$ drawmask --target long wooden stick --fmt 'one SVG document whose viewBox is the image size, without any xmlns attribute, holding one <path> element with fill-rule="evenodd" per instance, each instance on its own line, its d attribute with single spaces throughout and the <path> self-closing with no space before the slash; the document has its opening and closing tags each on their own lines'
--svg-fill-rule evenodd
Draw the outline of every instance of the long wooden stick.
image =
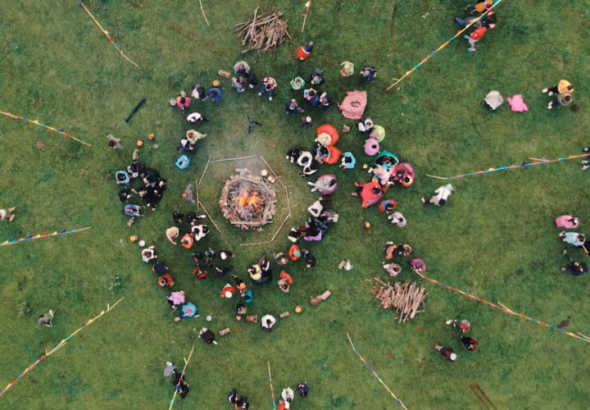
<svg viewBox="0 0 590 410">
<path fill-rule="evenodd" d="M 250 155 L 252 156 L 248 156 L 231 158 L 218 159 L 218 160 L 211 161 L 211 163 L 215 163 L 229 161 L 237 160 L 246 159 L 257 157 L 259 157 L 256 155 Z"/>
<path fill-rule="evenodd" d="M 311 4 L 311 0 L 309 0 L 307 4 L 306 2 L 306 8 L 307 8 L 305 16 L 304 14 L 304 19 L 301 32 L 303 33 L 304 31 L 305 26 L 307 18 L 308 17 Z"/>
<path fill-rule="evenodd" d="M 196 197 L 197 205 L 197 211 L 201 210 L 200 209 L 199 194 L 199 185 L 197 180 L 195 180 Z"/>
<path fill-rule="evenodd" d="M 185 370 L 191 358 L 195 346 L 193 345 L 190 353 L 188 359 L 184 359 L 185 363 L 184 367 L 182 371 L 181 376 L 178 383 L 175 387 L 175 391 L 172 399 L 170 403 L 169 410 L 172 410 L 173 405 L 180 385 L 185 374 Z"/>
<path fill-rule="evenodd" d="M 266 245 L 272 243 L 276 238 L 279 232 L 280 232 L 287 221 L 287 220 L 291 218 L 291 214 L 289 214 L 285 219 L 281 225 L 270 240 L 265 242 L 258 242 L 242 244 L 239 245 L 243 247 L 254 246 Z"/>
<path fill-rule="evenodd" d="M 233 251 L 223 235 L 222 231 L 219 228 L 215 222 L 207 211 L 203 204 L 199 202 L 200 205 L 204 212 L 212 223 L 218 232 L 219 232 L 222 239 L 230 251 L 233 253 Z"/>
<path fill-rule="evenodd" d="M 209 164 L 211 161 L 211 156 L 209 156 L 209 158 L 206 164 L 206 166 L 203 171 L 202 175 L 198 183 L 200 185 L 208 168 Z"/>
<path fill-rule="evenodd" d="M 201 10 L 204 18 L 206 22 L 207 26 L 211 26 L 210 25 L 205 14 L 202 3 L 202 0 L 199 0 Z"/>
</svg>

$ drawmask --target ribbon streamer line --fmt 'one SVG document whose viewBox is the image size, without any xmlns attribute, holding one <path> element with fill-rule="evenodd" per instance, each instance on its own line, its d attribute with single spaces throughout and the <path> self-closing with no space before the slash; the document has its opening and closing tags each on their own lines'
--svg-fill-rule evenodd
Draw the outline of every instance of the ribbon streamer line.
<svg viewBox="0 0 590 410">
<path fill-rule="evenodd" d="M 549 328 L 553 330 L 556 330 L 573 338 L 575 338 L 585 342 L 590 343 L 590 338 L 580 336 L 573 333 L 565 331 L 565 329 L 552 325 L 513 311 L 501 303 L 495 304 L 450 286 L 425 276 L 421 273 L 415 270 L 414 270 L 421 278 L 442 287 L 461 294 L 482 303 L 502 311 L 502 312 L 528 320 L 532 322 Z"/>
<path fill-rule="evenodd" d="M 497 168 L 491 168 L 487 170 L 483 170 L 449 177 L 443 177 L 426 174 L 428 177 L 445 180 L 448 180 L 466 177 L 481 174 L 485 174 L 499 171 L 503 171 L 525 167 L 537 165 L 547 164 L 579 158 L 587 157 L 590 156 L 590 153 L 575 155 L 567 157 L 561 157 L 556 159 L 548 160 L 546 159 L 528 158 L 534 161 L 530 162 L 526 162 L 509 166 L 504 166 Z"/>
<path fill-rule="evenodd" d="M 407 409 L 401 400 L 395 396 L 395 395 L 376 373 L 359 353 L 356 349 L 347 331 L 347 336 L 352 348 L 354 352 L 369 370 L 372 374 L 382 385 L 402 408 L 402 409 L 407 410 Z"/>
<path fill-rule="evenodd" d="M 131 63 L 137 68 L 139 69 L 140 68 L 138 64 L 137 64 L 125 55 L 122 50 L 118 47 L 114 41 L 114 39 L 110 37 L 108 33 L 100 24 L 97 20 L 90 12 L 87 7 L 83 4 L 81 0 L 78 0 L 79 3 L 83 8 L 86 12 L 92 19 L 98 27 L 112 44 L 114 47 L 121 55 L 123 57 Z"/>
<path fill-rule="evenodd" d="M 194 349 L 195 346 L 193 345 L 189 355 L 188 357 L 189 358 L 184 360 L 185 364 L 178 382 L 175 387 L 175 391 L 172 400 L 170 401 L 169 410 L 172 410 L 173 405 L 177 394 L 181 383 L 185 374 L 185 370 L 190 360 L 193 353 Z"/>
<path fill-rule="evenodd" d="M 419 67 L 425 63 L 438 52 L 444 48 L 459 36 L 467 30 L 474 24 L 488 14 L 488 12 L 498 5 L 502 0 L 496 0 L 495 3 L 486 10 L 485 13 L 481 14 L 478 18 L 461 30 L 457 32 L 454 36 L 435 50 L 433 51 L 419 63 L 410 70 L 405 73 L 400 79 L 393 78 L 397 81 L 385 90 L 389 90 L 398 84 L 406 78 L 415 72 Z"/>
<path fill-rule="evenodd" d="M 91 227 L 89 227 L 78 229 L 75 226 L 72 230 L 68 231 L 65 230 L 58 232 L 39 234 L 35 236 L 29 236 L 19 239 L 7 240 L 0 244 L 0 246 L 6 246 L 11 245 L 22 242 L 38 239 L 45 238 L 53 236 L 62 235 L 79 232 L 91 229 Z"/>
<path fill-rule="evenodd" d="M 268 366 L 268 373 L 269 377 L 270 389 L 272 401 L 273 409 L 276 410 L 275 398 L 274 391 L 272 383 L 272 378 L 271 373 L 270 362 L 267 362 Z"/>
<path fill-rule="evenodd" d="M 65 129 L 57 129 L 42 123 L 36 120 L 31 120 L 26 117 L 22 117 L 6 112 L 0 111 L 0 114 L 16 119 L 19 119 L 27 122 L 32 123 L 45 128 L 59 133 L 69 138 L 88 146 L 92 146 L 91 144 L 87 143 L 76 138 L 72 136 L 68 133 L 63 131 Z"/>
<path fill-rule="evenodd" d="M 50 356 L 61 348 L 65 346 L 69 339 L 71 338 L 83 329 L 87 327 L 105 314 L 114 309 L 124 298 L 123 296 L 122 298 L 112 305 L 107 304 L 107 309 L 100 312 L 101 313 L 86 322 L 86 324 L 83 324 L 71 334 L 64 339 L 57 345 L 52 348 L 48 353 L 46 350 L 46 354 L 42 356 L 29 366 L 20 374 L 14 379 L 0 392 L 0 397 L 7 391 L 15 384 L 26 374 L 34 368 L 43 360 Z"/>
</svg>

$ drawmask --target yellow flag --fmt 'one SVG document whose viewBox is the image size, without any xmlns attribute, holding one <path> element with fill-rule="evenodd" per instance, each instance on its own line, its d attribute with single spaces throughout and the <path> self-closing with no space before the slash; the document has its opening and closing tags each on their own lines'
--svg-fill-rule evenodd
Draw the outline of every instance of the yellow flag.
<svg viewBox="0 0 590 410">
<path fill-rule="evenodd" d="M 311 4 L 311 1 L 312 0 L 308 1 L 305 5 L 308 9 L 309 8 Z"/>
</svg>

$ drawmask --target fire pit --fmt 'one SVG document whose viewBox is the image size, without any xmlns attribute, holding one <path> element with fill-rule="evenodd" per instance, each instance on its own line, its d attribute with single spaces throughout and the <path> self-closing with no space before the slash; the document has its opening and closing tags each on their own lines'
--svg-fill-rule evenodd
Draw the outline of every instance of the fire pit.
<svg viewBox="0 0 590 410">
<path fill-rule="evenodd" d="M 219 199 L 219 205 L 225 218 L 229 220 L 232 224 L 237 226 L 244 230 L 255 228 L 259 228 L 266 224 L 271 223 L 276 210 L 276 193 L 272 184 L 265 179 L 258 176 L 253 176 L 249 174 L 242 174 L 231 177 L 226 183 Z"/>
</svg>

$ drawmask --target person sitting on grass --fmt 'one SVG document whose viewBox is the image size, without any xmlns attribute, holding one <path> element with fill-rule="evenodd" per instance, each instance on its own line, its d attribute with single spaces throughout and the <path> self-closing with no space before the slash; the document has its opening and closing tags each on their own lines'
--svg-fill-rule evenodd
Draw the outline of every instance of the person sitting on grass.
<svg viewBox="0 0 590 410">
<path fill-rule="evenodd" d="M 360 73 L 363 80 L 367 82 L 370 82 L 375 81 L 374 80 L 377 75 L 377 70 L 375 67 L 369 66 L 365 66 Z"/>
<path fill-rule="evenodd" d="M 200 330 L 199 336 L 205 343 L 209 344 L 213 344 L 217 345 L 217 342 L 215 341 L 215 337 L 214 333 L 210 330 L 204 327 Z"/>
<path fill-rule="evenodd" d="M 296 389 L 298 394 L 302 397 L 307 397 L 309 393 L 309 388 L 306 382 L 304 381 L 298 384 Z"/>
<path fill-rule="evenodd" d="M 215 102 L 221 102 L 222 100 L 222 94 L 219 88 L 213 87 L 207 91 L 207 95 L 205 99 L 203 101 L 209 98 L 210 98 Z"/>
<path fill-rule="evenodd" d="M 8 208 L 8 210 L 2 209 L 0 209 L 0 220 L 8 220 L 10 223 L 15 217 L 15 215 L 11 213 L 17 208 L 13 207 L 12 208 Z"/>
<path fill-rule="evenodd" d="M 258 95 L 261 96 L 265 93 L 268 93 L 268 97 L 269 101 L 272 101 L 273 91 L 277 86 L 277 83 L 275 79 L 271 77 L 266 77 L 263 79 L 263 83 L 259 91 Z"/>
<path fill-rule="evenodd" d="M 166 287 L 170 287 L 174 286 L 174 282 L 170 274 L 164 274 L 158 278 L 157 283 L 158 286 L 163 288 Z"/>
<path fill-rule="evenodd" d="M 49 310 L 49 312 L 40 316 L 39 315 L 38 321 L 39 325 L 49 327 L 53 327 L 52 318 L 53 320 L 55 312 L 53 310 Z"/>
<path fill-rule="evenodd" d="M 579 263 L 574 261 L 568 254 L 566 249 L 564 249 L 563 254 L 564 258 L 569 262 L 569 267 L 562 267 L 561 270 L 570 274 L 574 276 L 579 276 L 588 272 L 588 267 L 586 263 Z"/>
<path fill-rule="evenodd" d="M 268 314 L 261 318 L 261 326 L 262 330 L 267 330 L 265 331 L 271 332 L 274 325 L 275 325 L 276 321 L 276 320 L 272 315 Z"/>
<path fill-rule="evenodd" d="M 192 303 L 188 302 L 190 303 L 183 304 L 179 316 L 175 317 L 173 321 L 178 322 L 186 318 L 190 318 L 194 317 L 197 311 L 197 310 L 196 306 Z"/>
<path fill-rule="evenodd" d="M 150 260 L 158 258 L 158 257 L 155 253 L 154 246 L 151 246 L 147 248 L 142 250 L 141 254 L 142 260 L 144 263 L 148 263 Z"/>
</svg>

